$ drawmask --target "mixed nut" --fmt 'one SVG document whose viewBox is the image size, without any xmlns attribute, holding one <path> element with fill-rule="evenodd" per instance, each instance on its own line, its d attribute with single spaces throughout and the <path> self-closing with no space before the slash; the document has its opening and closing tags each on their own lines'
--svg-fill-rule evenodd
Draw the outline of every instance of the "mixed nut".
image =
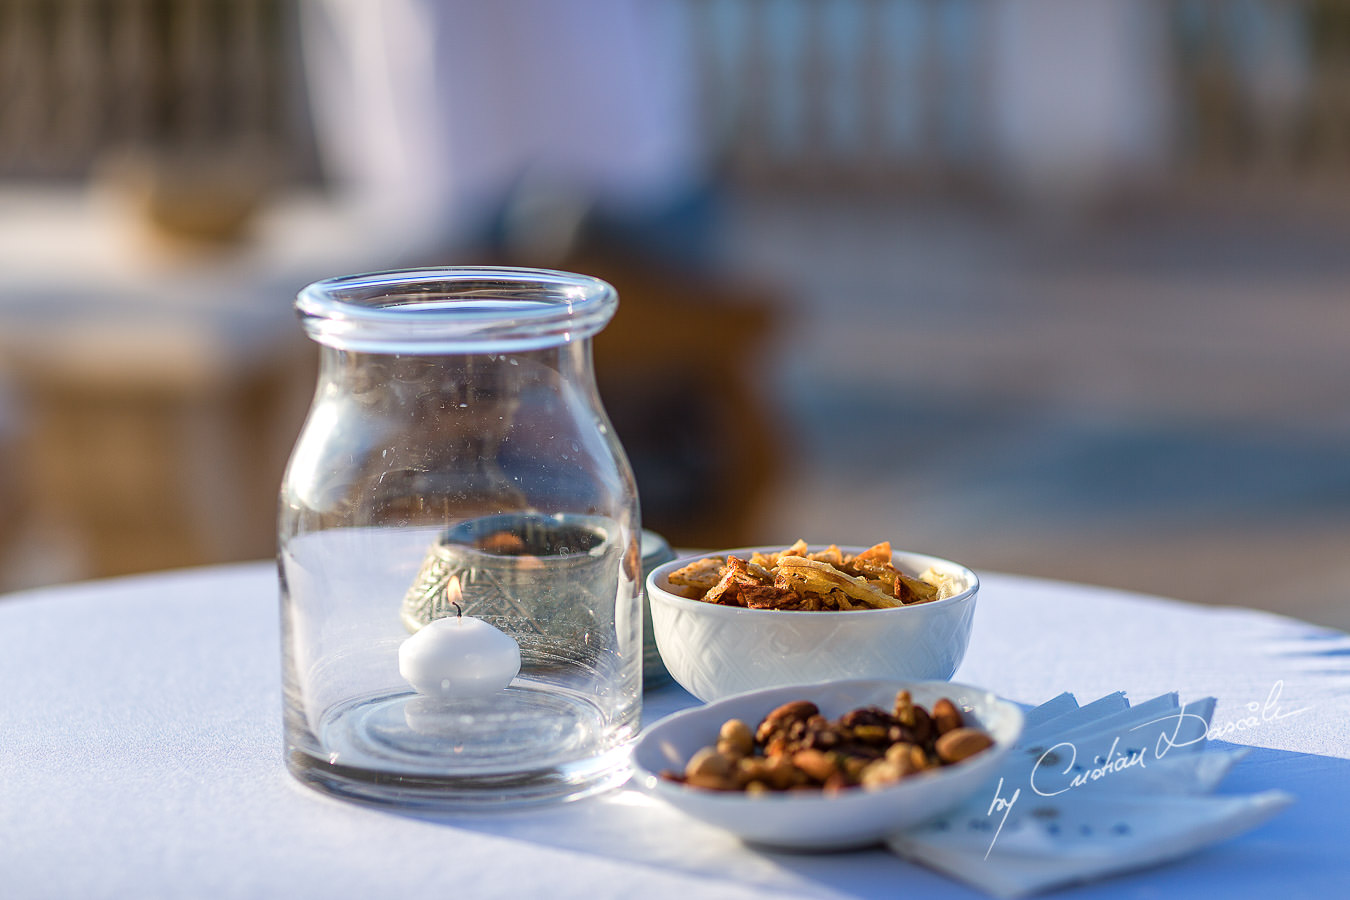
<svg viewBox="0 0 1350 900">
<path fill-rule="evenodd" d="M 913 701 L 909 690 L 900 690 L 890 712 L 876 706 L 856 708 L 831 721 L 810 701 L 800 700 L 787 703 L 771 711 L 754 729 L 740 719 L 727 720 L 721 727 L 717 742 L 694 753 L 682 772 L 662 772 L 665 779 L 701 788 L 757 794 L 773 791 L 816 790 L 831 792 L 855 786 L 872 787 L 887 785 L 914 774 L 963 761 L 989 748 L 995 742 L 985 731 L 967 724 L 961 711 L 947 697 L 937 700 L 931 712 Z"/>
</svg>

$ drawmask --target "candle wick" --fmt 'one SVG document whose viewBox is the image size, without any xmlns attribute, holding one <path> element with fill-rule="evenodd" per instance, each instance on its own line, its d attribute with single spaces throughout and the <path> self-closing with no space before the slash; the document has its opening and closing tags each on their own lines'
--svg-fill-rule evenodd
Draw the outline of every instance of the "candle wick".
<svg viewBox="0 0 1350 900">
<path fill-rule="evenodd" d="M 456 611 L 457 617 L 462 618 L 462 610 L 459 603 L 455 601 L 451 600 L 450 603 L 455 607 Z"/>
</svg>

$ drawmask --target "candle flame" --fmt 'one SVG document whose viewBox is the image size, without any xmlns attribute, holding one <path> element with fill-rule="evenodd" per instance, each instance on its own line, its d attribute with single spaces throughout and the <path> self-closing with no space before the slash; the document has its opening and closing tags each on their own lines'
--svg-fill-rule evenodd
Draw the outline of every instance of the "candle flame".
<svg viewBox="0 0 1350 900">
<path fill-rule="evenodd" d="M 451 575 L 446 584 L 445 589 L 445 597 L 446 605 L 452 605 L 456 610 L 457 616 L 462 616 L 462 612 L 461 605 L 463 597 L 460 582 L 458 575 Z"/>
</svg>

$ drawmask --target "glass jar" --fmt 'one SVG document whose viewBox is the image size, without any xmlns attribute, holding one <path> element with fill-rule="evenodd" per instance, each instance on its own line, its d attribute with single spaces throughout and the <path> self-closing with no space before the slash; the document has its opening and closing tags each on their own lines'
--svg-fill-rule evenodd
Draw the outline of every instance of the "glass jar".
<svg viewBox="0 0 1350 900">
<path fill-rule="evenodd" d="M 290 772 L 308 784 L 357 800 L 435 809 L 507 806 L 586 795 L 626 778 L 626 745 L 637 734 L 641 704 L 642 641 L 640 529 L 634 476 L 600 402 L 592 368 L 590 339 L 612 318 L 619 298 L 604 281 L 569 273 L 524 269 L 443 268 L 362 275 L 321 281 L 300 292 L 296 306 L 308 335 L 321 345 L 321 366 L 314 401 L 283 478 L 279 522 L 286 755 Z"/>
</svg>

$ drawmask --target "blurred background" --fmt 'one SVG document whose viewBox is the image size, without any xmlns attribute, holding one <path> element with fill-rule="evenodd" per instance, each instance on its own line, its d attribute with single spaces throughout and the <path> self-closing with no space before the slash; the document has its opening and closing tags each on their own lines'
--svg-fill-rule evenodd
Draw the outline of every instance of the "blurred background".
<svg viewBox="0 0 1350 900">
<path fill-rule="evenodd" d="M 1076 579 L 1203 602 L 1263 607 L 1350 628 L 1350 3 L 1330 0 L 467 0 L 0 0 L 0 589 L 273 555 L 275 490 L 313 388 L 315 359 L 290 310 L 296 290 L 319 277 L 407 265 L 502 263 L 576 269 L 613 281 L 622 310 L 595 345 L 603 395 L 638 472 L 645 524 L 686 548 L 781 542 L 895 543 L 993 570 Z"/>
</svg>

